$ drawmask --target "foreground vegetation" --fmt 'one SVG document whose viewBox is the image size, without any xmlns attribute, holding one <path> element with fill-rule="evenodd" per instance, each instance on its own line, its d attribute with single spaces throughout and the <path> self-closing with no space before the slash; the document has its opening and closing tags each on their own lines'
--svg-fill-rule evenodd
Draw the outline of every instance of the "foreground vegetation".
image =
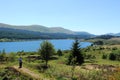
<svg viewBox="0 0 120 80">
<path fill-rule="evenodd" d="M 72 60 L 72 64 L 70 65 L 67 64 L 69 60 L 69 58 L 73 50 L 67 50 L 63 51 L 59 50 L 58 51 L 54 51 L 52 55 L 48 57 L 47 62 L 47 68 L 46 65 L 46 59 L 42 57 L 41 50 L 37 52 L 27 52 L 21 51 L 16 53 L 12 53 L 6 54 L 5 50 L 1 51 L 0 54 L 0 79 L 3 80 L 36 80 L 72 80 L 70 79 L 75 80 L 120 80 L 120 45 L 106 45 L 102 44 L 104 45 L 93 45 L 86 48 L 80 49 L 81 52 L 84 58 L 84 62 L 83 62 L 79 65 L 80 64 L 76 64 L 76 58 L 73 58 Z M 18 66 L 18 60 L 19 56 L 22 56 L 23 60 L 23 68 L 26 68 L 33 72 L 33 74 L 37 74 L 41 77 L 40 78 L 36 78 L 31 76 L 32 75 L 27 75 L 27 72 L 25 73 L 15 70 L 13 66 Z M 48 52 L 49 54 L 49 50 L 45 52 Z M 42 46 L 44 45 L 42 44 L 41 44 Z M 73 49 L 72 46 L 71 48 Z M 42 49 L 41 47 L 40 49 Z"/>
</svg>

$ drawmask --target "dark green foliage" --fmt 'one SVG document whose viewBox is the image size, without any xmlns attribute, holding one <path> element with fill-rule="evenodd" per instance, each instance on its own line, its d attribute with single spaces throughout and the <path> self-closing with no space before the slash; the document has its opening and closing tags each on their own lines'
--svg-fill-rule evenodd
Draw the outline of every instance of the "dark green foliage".
<svg viewBox="0 0 120 80">
<path fill-rule="evenodd" d="M 57 54 L 58 56 L 62 56 L 63 54 L 61 50 L 59 49 L 58 48 Z"/>
<path fill-rule="evenodd" d="M 116 56 L 116 60 L 120 61 L 120 53 L 117 53 Z"/>
<path fill-rule="evenodd" d="M 107 54 L 103 54 L 102 57 L 102 59 L 107 59 Z"/>
<path fill-rule="evenodd" d="M 110 53 L 109 58 L 111 60 L 116 60 L 116 54 L 114 53 Z"/>
<path fill-rule="evenodd" d="M 99 47 L 99 50 L 104 50 L 106 48 L 102 47 Z"/>
<path fill-rule="evenodd" d="M 33 34 L 33 32 L 31 31 L 19 30 L 15 29 L 5 28 L 0 28 L 0 39 L 4 39 L 4 38 L 13 40 L 14 39 L 38 39 L 43 37 Z"/>
<path fill-rule="evenodd" d="M 56 32 L 56 33 L 53 31 L 49 33 L 49 31 L 45 32 L 47 31 L 45 30 L 41 32 L 34 30 L 36 31 L 32 30 L 18 29 L 10 28 L 12 27 L 8 28 L 0 27 L 0 39 L 7 39 L 8 41 L 12 41 L 20 39 L 21 40 L 22 39 L 26 39 L 24 40 L 29 39 L 60 39 L 75 38 L 75 37 L 82 38 L 89 38 L 94 35 L 89 34 L 85 34 L 85 36 L 83 32 L 83 34 L 76 34 L 78 33 L 74 34 L 68 34 L 65 32 L 66 33 L 62 32 L 58 32 L 60 33 Z M 0 41 L 4 41 L 5 40 L 0 40 Z M 42 29 L 38 29 L 36 30 L 40 30 Z M 19 26 L 18 28 L 20 28 Z M 33 29 L 35 29 L 34 27 Z"/>
<path fill-rule="evenodd" d="M 71 78 L 72 80 L 76 80 L 76 78 L 74 78 L 74 73 L 76 65 L 80 65 L 84 63 L 84 58 L 82 52 L 81 54 L 81 49 L 79 43 L 80 42 L 76 39 L 72 46 L 70 55 L 69 55 L 67 64 L 72 66 L 71 71 Z"/>
<path fill-rule="evenodd" d="M 76 59 L 74 63 L 75 64 L 82 65 L 80 64 L 84 63 L 84 58 L 82 52 L 81 54 L 81 49 L 79 43 L 80 42 L 76 39 L 72 46 L 71 50 L 71 54 L 69 55 L 68 62 L 67 64 L 72 65 L 72 61 L 75 57 Z"/>
<path fill-rule="evenodd" d="M 110 39 L 115 37 L 116 36 L 108 35 L 103 35 L 95 37 L 97 39 Z"/>
<path fill-rule="evenodd" d="M 68 80 L 66 79 L 61 76 L 59 77 L 57 77 L 56 80 Z"/>
<path fill-rule="evenodd" d="M 120 50 L 114 50 L 112 51 L 114 52 L 110 53 L 109 58 L 111 60 L 115 60 L 120 61 Z"/>
<path fill-rule="evenodd" d="M 95 59 L 96 58 L 95 55 L 91 54 L 84 54 L 84 58 L 87 59 Z"/>
<path fill-rule="evenodd" d="M 75 77 L 74 77 L 70 80 L 79 80 Z"/>
<path fill-rule="evenodd" d="M 117 47 L 113 47 L 112 50 L 117 50 Z"/>
<path fill-rule="evenodd" d="M 6 61 L 6 53 L 4 49 L 3 50 L 0 54 L 0 62 Z"/>
<path fill-rule="evenodd" d="M 104 44 L 103 41 L 102 41 L 98 40 L 100 41 L 96 41 L 92 44 L 97 45 L 103 45 Z"/>
<path fill-rule="evenodd" d="M 18 56 L 22 56 L 26 54 L 25 53 L 23 49 L 22 51 L 18 51 L 17 54 Z"/>
<path fill-rule="evenodd" d="M 76 57 L 74 58 L 72 58 L 71 65 L 72 65 L 71 72 L 71 79 L 73 80 L 74 78 L 74 73 L 76 65 Z"/>
<path fill-rule="evenodd" d="M 39 52 L 42 59 L 43 60 L 45 60 L 46 64 L 47 67 L 47 64 L 50 59 L 50 58 L 55 52 L 54 46 L 49 42 L 47 41 L 43 41 L 40 46 Z"/>
</svg>

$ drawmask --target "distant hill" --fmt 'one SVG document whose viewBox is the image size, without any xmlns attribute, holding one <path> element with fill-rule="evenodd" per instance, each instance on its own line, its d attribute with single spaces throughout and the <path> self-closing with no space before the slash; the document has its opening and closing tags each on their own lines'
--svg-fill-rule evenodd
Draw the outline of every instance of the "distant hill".
<svg viewBox="0 0 120 80">
<path fill-rule="evenodd" d="M 76 37 L 81 39 L 82 37 L 82 39 L 85 38 L 85 39 L 88 38 L 94 37 L 95 35 L 85 32 L 76 32 L 66 29 L 65 29 L 61 27 L 55 27 L 49 28 L 44 26 L 38 25 L 31 25 L 27 26 L 21 25 L 22 26 L 18 25 L 20 26 L 6 24 L 0 23 L 0 38 L 8 38 L 23 39 L 61 39 L 72 38 L 76 38 Z"/>
<path fill-rule="evenodd" d="M 108 39 L 115 38 L 117 36 L 109 35 L 102 35 L 94 37 L 96 39 Z"/>
<path fill-rule="evenodd" d="M 51 30 L 49 31 L 56 33 L 61 33 L 72 34 L 76 34 L 72 31 L 67 29 L 65 29 L 61 27 L 53 27 L 48 29 Z"/>
<path fill-rule="evenodd" d="M 75 32 L 75 34 L 80 35 L 88 35 L 92 37 L 95 37 L 96 35 L 88 33 L 89 32 L 85 32 L 81 31 L 83 32 Z"/>
<path fill-rule="evenodd" d="M 118 36 L 120 36 L 120 33 L 107 33 L 106 35 Z"/>
<path fill-rule="evenodd" d="M 49 33 L 63 33 L 70 34 L 74 34 L 74 32 L 60 27 L 55 27 L 49 28 L 44 26 L 38 25 L 31 25 L 27 26 L 21 25 L 22 26 L 11 25 L 0 23 L 0 27 L 5 28 L 19 29 L 24 30 L 34 31 L 38 32 Z"/>
<path fill-rule="evenodd" d="M 118 33 L 114 35 L 119 36 L 120 36 L 120 33 Z"/>
</svg>

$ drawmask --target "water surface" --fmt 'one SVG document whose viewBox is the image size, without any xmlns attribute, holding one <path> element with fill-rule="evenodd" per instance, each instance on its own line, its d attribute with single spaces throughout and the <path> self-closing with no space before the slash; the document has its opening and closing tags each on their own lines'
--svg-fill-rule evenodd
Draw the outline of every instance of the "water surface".
<svg viewBox="0 0 120 80">
<path fill-rule="evenodd" d="M 27 41 L 15 42 L 0 42 L 0 50 L 1 52 L 4 48 L 6 52 L 15 52 L 22 51 L 23 50 L 27 52 L 32 51 L 37 51 L 40 47 L 40 43 L 44 40 L 35 40 L 31 41 Z M 67 50 L 71 49 L 72 44 L 74 41 L 75 40 L 71 40 L 65 39 L 67 40 L 63 40 L 59 39 L 61 40 L 47 40 L 49 41 L 54 45 L 55 49 Z M 80 44 L 82 48 L 86 47 L 91 45 L 91 43 L 89 42 L 81 42 Z"/>
</svg>

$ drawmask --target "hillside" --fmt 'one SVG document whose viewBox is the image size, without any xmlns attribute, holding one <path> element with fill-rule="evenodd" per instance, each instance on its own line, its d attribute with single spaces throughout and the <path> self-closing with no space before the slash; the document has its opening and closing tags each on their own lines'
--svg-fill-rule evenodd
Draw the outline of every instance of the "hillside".
<svg viewBox="0 0 120 80">
<path fill-rule="evenodd" d="M 77 31 L 77 33 L 73 31 L 59 27 L 55 27 L 49 28 L 44 26 L 38 25 L 23 26 L 19 26 L 11 25 L 0 23 L 0 40 L 1 38 L 14 39 L 63 39 L 72 38 L 76 38 L 76 37 L 81 39 L 85 38 L 84 39 L 93 37 L 95 35 L 90 34 L 86 32 L 80 32 L 78 33 Z"/>
<path fill-rule="evenodd" d="M 70 34 L 74 34 L 74 32 L 60 27 L 53 27 L 49 28 L 44 26 L 38 25 L 27 25 L 29 26 L 20 25 L 22 26 L 18 25 L 20 26 L 12 25 L 11 25 L 0 23 L 0 27 L 5 28 L 19 29 L 24 30 L 33 31 L 37 32 L 50 33 L 63 33 Z"/>
<path fill-rule="evenodd" d="M 49 28 L 51 32 L 58 33 L 63 33 L 70 34 L 74 34 L 76 33 L 70 30 L 66 29 L 65 29 L 61 27 L 51 27 L 53 28 Z"/>
<path fill-rule="evenodd" d="M 118 36 L 120 36 L 120 33 L 109 33 L 107 34 L 106 35 Z"/>
</svg>

